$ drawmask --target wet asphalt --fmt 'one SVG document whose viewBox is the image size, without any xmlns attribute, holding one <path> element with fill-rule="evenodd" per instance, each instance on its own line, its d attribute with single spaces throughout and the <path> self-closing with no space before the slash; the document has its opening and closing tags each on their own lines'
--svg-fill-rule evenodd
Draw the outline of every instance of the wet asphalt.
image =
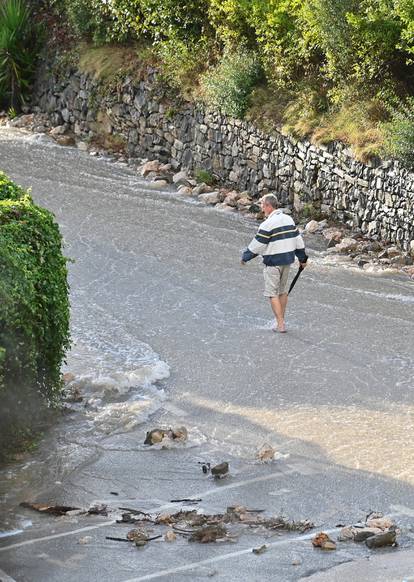
<svg viewBox="0 0 414 582">
<path fill-rule="evenodd" d="M 302 534 L 244 530 L 236 541 L 214 544 L 189 543 L 183 535 L 172 544 L 157 540 L 142 549 L 104 539 L 106 535 L 124 536 L 129 526 L 113 523 L 123 505 L 153 512 L 176 511 L 186 504 L 171 504 L 171 498 L 202 498 L 195 506 L 216 514 L 235 504 L 264 508 L 269 514 L 283 515 L 292 520 L 308 519 L 335 537 L 338 525 L 357 522 L 372 510 L 392 514 L 402 530 L 399 552 L 407 581 L 414 570 L 411 549 L 414 523 L 414 412 L 412 391 L 414 386 L 414 285 L 404 277 L 370 275 L 338 265 L 318 252 L 311 252 L 311 261 L 289 300 L 286 336 L 272 333 L 270 309 L 263 297 L 260 263 L 240 267 L 239 254 L 255 233 L 256 224 L 164 192 L 155 191 L 129 168 L 17 132 L 0 135 L 1 168 L 20 184 L 31 188 L 34 199 L 54 212 L 64 234 L 66 254 L 75 261 L 70 265 L 71 300 L 74 325 L 90 319 L 92 329 L 102 328 L 109 338 L 113 329 L 136 341 L 146 342 L 170 366 L 171 376 L 161 384 L 168 397 L 149 422 L 125 434 L 109 435 L 101 445 L 83 445 L 83 455 L 76 453 L 69 472 L 60 470 L 59 447 L 53 467 L 31 482 L 30 472 L 14 503 L 31 493 L 32 499 L 84 507 L 96 501 L 107 503 L 114 511 L 107 517 L 79 516 L 52 518 L 5 504 L 7 511 L 33 521 L 32 526 L 16 536 L 0 539 L 0 567 L 15 580 L 36 582 L 172 580 L 298 580 L 330 568 L 333 576 L 339 564 L 374 557 L 364 545 L 340 544 L 335 552 L 321 553 Z M 158 424 L 165 426 L 183 424 L 189 429 L 189 446 L 167 450 L 142 449 L 145 431 Z M 199 462 L 230 461 L 230 476 L 218 482 L 202 473 Z M 256 463 L 255 450 L 267 441 L 281 454 L 268 466 Z M 267 552 L 256 556 L 250 549 L 267 544 Z"/>
</svg>

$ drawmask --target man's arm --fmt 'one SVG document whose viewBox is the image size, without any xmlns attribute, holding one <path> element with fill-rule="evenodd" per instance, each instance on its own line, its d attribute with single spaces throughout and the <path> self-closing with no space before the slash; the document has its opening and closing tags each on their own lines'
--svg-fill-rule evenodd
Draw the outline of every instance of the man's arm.
<svg viewBox="0 0 414 582">
<path fill-rule="evenodd" d="M 259 229 L 255 237 L 250 243 L 247 248 L 243 253 L 241 261 L 243 264 L 258 256 L 259 255 L 263 255 L 267 247 L 270 237 L 270 233 L 260 228 Z"/>
<path fill-rule="evenodd" d="M 305 268 L 308 258 L 308 257 L 305 251 L 305 247 L 304 242 L 302 236 L 298 233 L 297 237 L 296 238 L 296 247 L 295 254 L 297 257 L 301 266 Z"/>
</svg>

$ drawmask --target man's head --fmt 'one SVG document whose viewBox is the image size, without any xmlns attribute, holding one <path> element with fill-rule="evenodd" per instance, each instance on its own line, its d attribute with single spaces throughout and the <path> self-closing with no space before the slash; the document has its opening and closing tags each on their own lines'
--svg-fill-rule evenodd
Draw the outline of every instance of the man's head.
<svg viewBox="0 0 414 582">
<path fill-rule="evenodd" d="M 270 215 L 273 211 L 279 207 L 279 204 L 277 199 L 275 195 L 271 194 L 267 194 L 261 198 L 261 206 L 262 210 L 266 217 Z"/>
</svg>

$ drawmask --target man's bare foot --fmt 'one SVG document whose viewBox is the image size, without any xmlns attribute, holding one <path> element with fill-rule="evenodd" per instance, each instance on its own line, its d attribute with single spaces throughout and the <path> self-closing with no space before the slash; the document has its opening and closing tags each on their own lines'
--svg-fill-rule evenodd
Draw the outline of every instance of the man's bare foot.
<svg viewBox="0 0 414 582">
<path fill-rule="evenodd" d="M 281 326 L 278 325 L 272 328 L 272 330 L 276 333 L 286 333 L 287 331 L 285 325 Z"/>
</svg>

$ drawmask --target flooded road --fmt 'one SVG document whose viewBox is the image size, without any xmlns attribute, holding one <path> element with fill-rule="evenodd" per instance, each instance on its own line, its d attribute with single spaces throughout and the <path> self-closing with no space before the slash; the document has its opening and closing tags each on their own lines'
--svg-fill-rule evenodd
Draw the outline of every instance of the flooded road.
<svg viewBox="0 0 414 582">
<path fill-rule="evenodd" d="M 18 183 L 31 188 L 34 200 L 55 213 L 65 239 L 65 254 L 75 261 L 70 266 L 73 348 L 67 363 L 86 399 L 53 429 L 34 458 L 3 473 L 5 530 L 22 532 L 0 539 L 0 565 L 17 580 L 90 580 L 97 563 L 102 569 L 101 580 L 145 580 L 165 569 L 168 580 L 201 579 L 215 568 L 206 564 L 180 571 L 181 565 L 230 554 L 240 548 L 180 546 L 177 552 L 168 551 L 168 565 L 149 548 L 139 577 L 136 573 L 136 557 L 118 544 L 108 550 L 97 523 L 90 551 L 48 537 L 62 534 L 61 540 L 73 539 L 71 532 L 87 526 L 77 518 L 55 521 L 14 508 L 26 498 L 86 505 L 97 500 L 115 504 L 138 499 L 142 508 L 163 508 L 172 496 L 207 496 L 215 509 L 237 501 L 286 514 L 295 519 L 308 518 L 327 528 L 357 520 L 373 509 L 395 515 L 407 528 L 414 516 L 414 284 L 407 279 L 367 274 L 335 264 L 321 253 L 311 252 L 311 262 L 299 280 L 288 304 L 288 335 L 273 334 L 269 307 L 263 298 L 260 261 L 241 268 L 239 256 L 258 226 L 240 217 L 222 213 L 171 193 L 155 191 L 129 168 L 17 131 L 0 133 L 0 167 Z M 277 546 L 281 580 L 296 580 L 320 568 L 351 560 L 363 549 L 348 548 L 328 558 L 311 555 L 304 541 L 300 568 L 292 570 L 291 546 Z M 216 579 L 274 580 L 273 559 L 252 557 L 247 551 L 240 557 L 223 558 Z M 165 426 L 184 424 L 191 435 L 186 448 L 155 452 L 143 446 L 145 431 L 156 423 Z M 205 480 L 197 462 L 230 460 L 232 476 L 224 485 Z M 266 441 L 280 452 L 280 460 L 269 466 L 256 465 L 253 454 Z"/>
</svg>

